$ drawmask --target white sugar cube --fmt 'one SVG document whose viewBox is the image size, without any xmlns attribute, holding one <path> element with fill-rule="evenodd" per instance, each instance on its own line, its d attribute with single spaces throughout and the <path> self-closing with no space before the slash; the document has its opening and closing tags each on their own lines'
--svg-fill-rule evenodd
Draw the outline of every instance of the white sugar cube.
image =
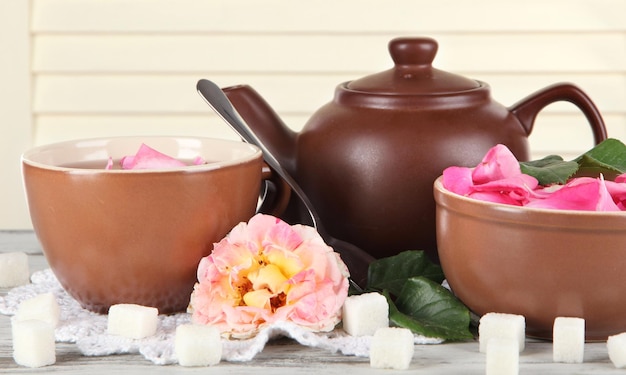
<svg viewBox="0 0 626 375">
<path fill-rule="evenodd" d="M 389 327 L 389 307 L 386 299 L 382 294 L 375 292 L 351 296 L 345 300 L 343 308 L 343 329 L 349 334 L 353 336 L 358 336 L 373 335 L 378 328 Z"/>
<path fill-rule="evenodd" d="M 408 369 L 414 353 L 414 337 L 411 331 L 405 328 L 391 327 L 384 327 L 376 330 L 371 341 L 369 354 L 370 358 L 370 366 L 374 368 L 385 369 L 392 369 L 403 370 Z"/>
<path fill-rule="evenodd" d="M 209 366 L 219 364 L 222 354 L 222 345 L 220 331 L 216 327 L 207 325 L 183 324 L 176 327 L 175 342 L 175 353 L 181 366 Z"/>
<path fill-rule="evenodd" d="M 40 367 L 50 365 L 56 363 L 56 352 L 54 327 L 49 323 L 41 320 L 28 320 L 20 321 L 12 319 L 13 358 L 17 364 L 28 367 Z"/>
<path fill-rule="evenodd" d="M 581 318 L 571 317 L 557 317 L 554 322 L 553 331 L 553 362 L 576 363 L 582 363 L 584 355 L 585 333 L 585 320 Z"/>
<path fill-rule="evenodd" d="M 139 339 L 154 335 L 156 333 L 158 322 L 158 309 L 134 304 L 117 304 L 109 307 L 108 318 L 108 333 L 134 339 Z"/>
<path fill-rule="evenodd" d="M 486 375 L 500 375 L 519 374 L 519 344 L 517 339 L 511 338 L 492 338 L 487 342 L 486 351 Z"/>
<path fill-rule="evenodd" d="M 608 354 L 610 359 L 616 368 L 621 368 L 626 367 L 626 332 L 615 335 L 609 336 L 607 340 L 607 344 Z"/>
<path fill-rule="evenodd" d="M 60 314 L 60 309 L 55 297 L 52 293 L 43 293 L 21 302 L 15 315 L 15 319 L 20 321 L 33 319 L 46 321 L 54 327 L 58 325 Z"/>
<path fill-rule="evenodd" d="M 0 253 L 0 286 L 5 288 L 19 286 L 27 284 L 30 282 L 30 274 L 27 254 L 22 252 L 11 252 L 7 253 Z"/>
<path fill-rule="evenodd" d="M 479 351 L 486 354 L 487 344 L 491 338 L 508 338 L 517 340 L 518 344 L 518 349 L 520 352 L 524 350 L 525 346 L 525 319 L 522 315 L 502 313 L 492 313 L 494 312 L 483 315 L 480 319 L 479 324 Z"/>
</svg>

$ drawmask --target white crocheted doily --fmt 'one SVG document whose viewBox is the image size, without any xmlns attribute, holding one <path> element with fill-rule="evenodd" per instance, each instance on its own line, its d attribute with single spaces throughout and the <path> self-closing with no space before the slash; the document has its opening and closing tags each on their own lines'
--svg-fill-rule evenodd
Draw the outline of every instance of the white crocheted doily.
<svg viewBox="0 0 626 375">
<path fill-rule="evenodd" d="M 155 364 L 164 365 L 178 362 L 174 352 L 174 335 L 176 327 L 181 324 L 190 322 L 190 315 L 186 313 L 159 316 L 159 323 L 156 335 L 142 339 L 133 339 L 107 334 L 107 316 L 94 313 L 82 308 L 79 303 L 66 293 L 50 269 L 33 273 L 30 284 L 14 288 L 4 297 L 0 297 L 0 313 L 6 315 L 14 315 L 21 302 L 42 293 L 53 293 L 61 309 L 60 321 L 55 333 L 57 342 L 75 343 L 80 351 L 86 356 L 102 356 L 126 353 L 139 353 Z M 321 348 L 347 355 L 368 357 L 371 336 L 353 337 L 338 329 L 328 333 L 315 333 L 288 322 L 280 322 L 264 328 L 253 338 L 243 340 L 223 339 L 223 352 L 222 359 L 228 361 L 249 361 L 262 351 L 267 343 L 273 338 L 284 336 L 293 339 L 302 345 Z M 438 344 L 444 340 L 415 335 L 415 344 Z"/>
</svg>

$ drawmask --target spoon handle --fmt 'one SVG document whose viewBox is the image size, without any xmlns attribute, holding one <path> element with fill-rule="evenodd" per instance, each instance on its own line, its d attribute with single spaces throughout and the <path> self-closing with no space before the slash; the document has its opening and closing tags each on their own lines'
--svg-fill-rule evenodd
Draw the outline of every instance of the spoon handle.
<svg viewBox="0 0 626 375">
<path fill-rule="evenodd" d="M 320 221 L 315 212 L 311 209 L 312 205 L 304 193 L 294 179 L 285 171 L 276 158 L 256 135 L 245 121 L 241 117 L 218 85 L 211 81 L 202 78 L 197 84 L 197 90 L 205 100 L 210 107 L 236 132 L 247 142 L 255 145 L 262 150 L 266 163 L 289 185 L 292 190 L 302 201 L 310 215 L 314 225 L 319 231 Z"/>
</svg>

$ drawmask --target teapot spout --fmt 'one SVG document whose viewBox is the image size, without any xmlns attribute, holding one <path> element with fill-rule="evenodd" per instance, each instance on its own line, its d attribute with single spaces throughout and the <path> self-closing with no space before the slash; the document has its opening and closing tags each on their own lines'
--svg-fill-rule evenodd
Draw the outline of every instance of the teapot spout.
<svg viewBox="0 0 626 375">
<path fill-rule="evenodd" d="M 295 169 L 295 152 L 296 132 L 287 127 L 270 105 L 250 85 L 238 85 L 223 88 L 224 92 L 241 116 L 249 125 L 260 140 L 275 156 L 280 164 L 288 171 L 293 174 Z"/>
</svg>

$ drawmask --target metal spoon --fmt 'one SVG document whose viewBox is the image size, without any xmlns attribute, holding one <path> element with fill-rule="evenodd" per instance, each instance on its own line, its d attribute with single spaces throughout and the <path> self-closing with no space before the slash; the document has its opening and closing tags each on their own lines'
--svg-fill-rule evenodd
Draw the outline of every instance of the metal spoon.
<svg viewBox="0 0 626 375">
<path fill-rule="evenodd" d="M 220 87 L 211 81 L 202 78 L 197 84 L 197 90 L 213 110 L 241 136 L 244 141 L 257 146 L 262 150 L 265 162 L 285 181 L 302 202 L 310 216 L 314 227 L 327 244 L 340 254 L 351 273 L 351 281 L 355 288 L 366 284 L 369 265 L 375 258 L 358 247 L 350 243 L 336 238 L 329 234 L 323 226 L 319 217 L 305 193 L 291 176 L 279 163 L 274 154 L 263 144 L 245 121 L 240 116 Z"/>
</svg>

